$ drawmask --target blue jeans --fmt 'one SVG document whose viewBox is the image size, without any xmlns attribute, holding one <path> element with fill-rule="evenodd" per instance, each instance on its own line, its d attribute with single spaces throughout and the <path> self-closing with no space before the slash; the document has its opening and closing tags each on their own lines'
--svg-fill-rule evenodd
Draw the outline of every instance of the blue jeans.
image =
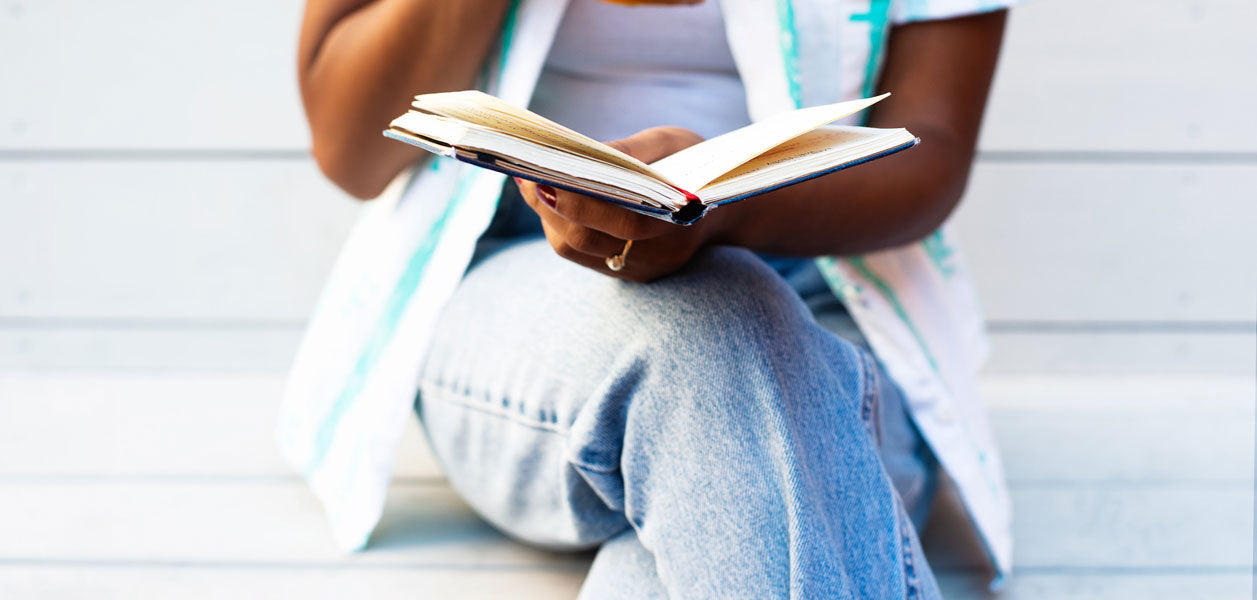
<svg viewBox="0 0 1257 600">
<path fill-rule="evenodd" d="M 581 598 L 939 598 L 938 589 L 921 549 L 913 521 L 923 522 L 937 473 L 936 464 L 904 410 L 902 395 L 867 351 L 820 326 L 798 291 L 752 252 L 731 248 L 706 249 L 679 273 L 648 285 L 621 282 L 557 258 L 543 239 L 510 242 L 473 266 L 440 319 L 421 379 L 417 408 L 432 447 L 451 484 L 482 517 L 518 540 L 559 551 L 599 547 Z"/>
</svg>

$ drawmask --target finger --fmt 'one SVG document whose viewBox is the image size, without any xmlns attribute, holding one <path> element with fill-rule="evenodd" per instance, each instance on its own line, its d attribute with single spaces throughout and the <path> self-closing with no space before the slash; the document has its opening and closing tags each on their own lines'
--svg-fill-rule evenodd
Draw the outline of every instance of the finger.
<svg viewBox="0 0 1257 600">
<path fill-rule="evenodd" d="M 562 255 L 572 251 L 603 257 L 611 256 L 620 252 L 625 244 L 626 239 L 616 237 L 573 221 L 556 211 L 540 198 L 545 194 L 532 193 L 538 185 L 516 179 L 523 192 L 525 201 L 539 216 L 544 224 L 548 224 L 551 231 L 562 238 L 562 247 L 556 247 L 556 251 Z"/>
<path fill-rule="evenodd" d="M 565 241 L 565 233 L 560 229 L 561 225 L 542 219 L 542 225 L 547 240 L 556 254 L 562 258 L 590 269 L 611 275 L 617 275 L 606 266 L 606 258 L 582 252 L 576 250 Z"/>
<path fill-rule="evenodd" d="M 607 264 L 607 258 L 624 250 L 622 245 L 615 252 L 604 255 L 592 254 L 576 251 L 567 241 L 566 234 L 560 229 L 564 222 L 560 219 L 542 219 L 542 226 L 547 239 L 555 253 L 566 260 L 614 278 L 641 283 L 652 281 L 675 270 L 671 267 L 660 268 L 647 262 L 635 261 L 631 258 L 617 271 L 611 270 Z"/>
<path fill-rule="evenodd" d="M 607 144 L 648 164 L 663 158 L 702 141 L 702 137 L 692 131 L 678 127 L 656 127 L 643 130 L 629 137 L 607 143 Z"/>
<path fill-rule="evenodd" d="M 538 213 L 544 226 L 548 227 L 547 235 L 553 234 L 557 238 L 551 241 L 556 252 L 568 259 L 573 252 L 603 258 L 617 254 L 622 251 L 626 241 L 568 220 L 552 210 L 542 207 Z"/>
<path fill-rule="evenodd" d="M 542 226 L 548 241 L 555 253 L 566 260 L 609 276 L 638 283 L 646 283 L 675 272 L 687 262 L 668 243 L 654 249 L 649 245 L 634 245 L 626 260 L 620 270 L 612 271 L 607 264 L 607 258 L 624 252 L 624 246 L 617 240 L 615 250 L 590 253 L 579 251 L 571 242 L 571 236 L 563 230 L 566 221 L 556 217 L 542 217 Z"/>
<path fill-rule="evenodd" d="M 552 213 L 570 221 L 620 240 L 645 239 L 677 231 L 678 226 L 634 212 L 608 202 L 525 180 L 514 178 L 526 203 L 542 217 Z"/>
<path fill-rule="evenodd" d="M 554 190 L 554 206 L 546 206 L 568 220 L 622 240 L 639 240 L 652 238 L 679 231 L 680 226 L 638 213 L 608 202 L 563 190 Z M 543 194 L 545 190 L 538 190 L 537 194 Z"/>
<path fill-rule="evenodd" d="M 526 204 L 543 219 L 553 216 L 561 216 L 556 213 L 552 204 L 555 200 L 554 188 L 528 180 L 515 178 L 516 183 Z"/>
<path fill-rule="evenodd" d="M 531 181 L 517 177 L 512 177 L 519 191 L 521 196 L 527 204 L 535 210 L 536 208 L 535 204 L 536 200 L 535 193 L 535 183 Z"/>
<path fill-rule="evenodd" d="M 626 241 L 612 237 L 604 233 L 564 220 L 556 216 L 551 224 L 556 232 L 562 231 L 563 256 L 569 251 L 592 256 L 601 260 L 619 253 L 623 251 Z"/>
<path fill-rule="evenodd" d="M 604 259 L 622 252 L 626 244 L 626 240 L 615 238 L 602 232 L 585 227 L 575 223 L 568 222 L 568 227 L 564 241 L 570 247 L 579 252 Z"/>
</svg>

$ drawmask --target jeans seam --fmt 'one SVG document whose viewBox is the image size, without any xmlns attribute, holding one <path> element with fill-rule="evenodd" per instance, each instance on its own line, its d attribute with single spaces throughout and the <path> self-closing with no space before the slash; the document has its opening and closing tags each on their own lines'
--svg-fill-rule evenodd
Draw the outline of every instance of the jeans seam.
<svg viewBox="0 0 1257 600">
<path fill-rule="evenodd" d="M 860 357 L 863 374 L 863 382 L 864 388 L 861 400 L 860 411 L 860 416 L 876 447 L 881 447 L 881 435 L 878 414 L 878 397 L 876 365 L 867 353 L 861 352 Z"/>
<path fill-rule="evenodd" d="M 915 555 L 912 549 L 910 530 L 911 524 L 901 506 L 899 511 L 900 531 L 903 559 L 905 588 L 905 599 L 916 599 L 921 597 L 920 588 L 920 581 L 916 571 Z"/>
<path fill-rule="evenodd" d="M 617 473 L 621 470 L 618 465 L 611 467 L 603 467 L 593 466 L 582 460 L 575 458 L 570 451 L 567 457 L 567 461 L 574 466 L 584 470 L 586 470 L 603 474 L 612 474 Z"/>
<path fill-rule="evenodd" d="M 557 426 L 533 419 L 521 418 L 517 413 L 492 406 L 487 406 L 480 398 L 429 383 L 420 385 L 420 397 L 422 402 L 430 395 L 440 396 L 443 401 L 461 406 L 467 409 L 473 410 L 510 421 L 519 425 L 545 432 L 560 435 L 566 435 L 565 431 Z"/>
<path fill-rule="evenodd" d="M 572 447 L 572 437 L 568 436 L 564 443 L 564 454 L 568 463 L 578 469 L 605 475 L 614 474 L 620 471 L 619 460 L 623 450 L 622 445 L 624 439 L 621 439 L 620 452 L 615 454 L 615 460 L 602 462 L 609 462 L 611 466 L 596 466 L 580 458 L 582 454 L 594 454 L 593 458 L 597 459 L 609 454 L 605 452 L 593 451 L 585 447 Z M 597 406 L 599 399 L 590 396 L 582 405 L 582 407 Z M 580 418 L 579 412 L 575 418 L 578 422 Z"/>
</svg>

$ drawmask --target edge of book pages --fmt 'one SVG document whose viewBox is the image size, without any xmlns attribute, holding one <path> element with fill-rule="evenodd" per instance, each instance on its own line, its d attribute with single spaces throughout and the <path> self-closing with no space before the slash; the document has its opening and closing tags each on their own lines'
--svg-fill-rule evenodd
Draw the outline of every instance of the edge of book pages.
<svg viewBox="0 0 1257 600">
<path fill-rule="evenodd" d="M 920 143 L 919 137 L 894 147 L 842 163 L 792 179 L 709 204 L 693 201 L 676 211 L 636 203 L 563 182 L 547 178 L 542 174 L 531 171 L 487 153 L 477 152 L 455 147 L 438 145 L 424 138 L 390 128 L 383 132 L 385 136 L 420 148 L 437 155 L 456 159 L 462 162 L 508 175 L 603 200 L 642 214 L 682 225 L 689 225 L 702 218 L 709 210 L 797 184 L 888 156 L 913 147 Z"/>
</svg>

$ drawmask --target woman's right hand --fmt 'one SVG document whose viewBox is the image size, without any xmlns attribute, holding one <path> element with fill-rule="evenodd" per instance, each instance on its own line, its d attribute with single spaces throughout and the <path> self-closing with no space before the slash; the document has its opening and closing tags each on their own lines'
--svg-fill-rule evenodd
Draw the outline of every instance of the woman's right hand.
<svg viewBox="0 0 1257 600">
<path fill-rule="evenodd" d="M 681 269 L 704 246 L 722 242 L 726 233 L 734 223 L 725 218 L 734 211 L 718 210 L 691 226 L 683 226 L 633 212 L 604 201 L 523 180 L 516 179 L 524 199 L 540 217 L 547 240 L 560 257 L 612 277 L 638 282 L 649 282 Z M 608 144 L 644 162 L 650 163 L 702 141 L 701 135 L 676 127 L 657 127 L 642 131 L 630 137 Z M 624 254 L 629 240 L 634 242 L 631 253 L 621 267 L 613 270 L 608 264 L 608 257 Z"/>
</svg>

